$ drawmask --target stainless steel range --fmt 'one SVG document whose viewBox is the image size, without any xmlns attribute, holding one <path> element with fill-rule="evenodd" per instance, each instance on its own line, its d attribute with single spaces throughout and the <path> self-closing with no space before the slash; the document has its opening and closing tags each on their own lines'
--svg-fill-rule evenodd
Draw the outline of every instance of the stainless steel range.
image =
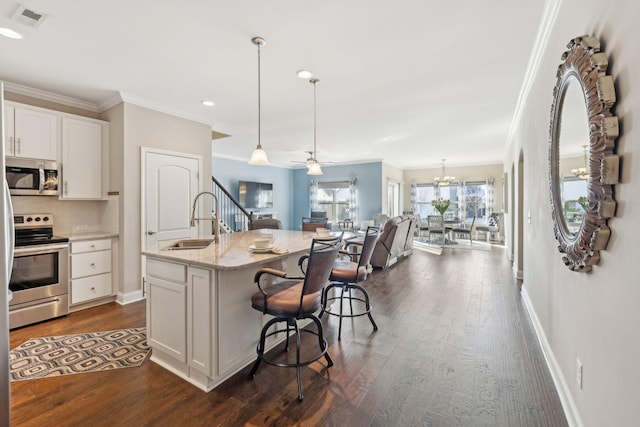
<svg viewBox="0 0 640 427">
<path fill-rule="evenodd" d="M 12 271 L 9 288 L 13 292 L 13 297 L 9 305 L 9 323 L 10 329 L 68 314 L 68 238 L 55 236 L 53 232 L 53 214 L 14 214 L 15 236 L 15 248 Z"/>
</svg>

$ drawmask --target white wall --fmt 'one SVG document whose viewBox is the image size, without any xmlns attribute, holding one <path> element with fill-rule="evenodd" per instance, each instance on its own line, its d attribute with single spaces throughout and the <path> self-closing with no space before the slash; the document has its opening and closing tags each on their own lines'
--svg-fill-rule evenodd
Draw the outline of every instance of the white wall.
<svg viewBox="0 0 640 427">
<path fill-rule="evenodd" d="M 524 153 L 524 218 L 531 214 L 531 222 L 523 221 L 523 253 L 515 255 L 523 258 L 524 296 L 528 303 L 540 337 L 547 351 L 551 367 L 570 421 L 577 425 L 594 426 L 627 426 L 638 425 L 637 411 L 640 400 L 640 370 L 636 369 L 640 354 L 640 342 L 638 328 L 640 324 L 640 281 L 634 264 L 639 257 L 637 220 L 640 216 L 640 169 L 633 161 L 636 155 L 640 156 L 640 130 L 634 127 L 635 114 L 640 108 L 640 88 L 637 77 L 640 73 L 640 57 L 636 40 L 640 39 L 639 8 L 636 3 L 623 0 L 598 1 L 594 0 L 557 0 L 560 8 L 526 101 L 505 161 L 505 172 L 515 164 L 517 174 L 520 151 Z M 551 218 L 547 164 L 550 109 L 557 65 L 569 39 L 588 33 L 599 38 L 609 59 L 609 73 L 614 77 L 618 101 L 614 113 L 620 118 L 621 130 L 617 151 L 622 157 L 621 182 L 615 188 L 615 197 L 618 202 L 617 216 L 608 222 L 613 232 L 606 250 L 601 252 L 601 262 L 588 274 L 571 272 L 563 265 L 554 236 Z M 576 357 L 583 363 L 583 388 L 579 388 L 576 381 Z"/>
<path fill-rule="evenodd" d="M 119 262 L 118 298 L 125 301 L 132 295 L 141 295 L 141 188 L 140 151 L 143 146 L 184 153 L 200 155 L 204 160 L 211 159 L 211 128 L 207 125 L 184 119 L 131 104 L 126 103 L 117 105 L 103 114 L 103 118 L 112 122 L 110 156 L 110 180 L 112 189 L 119 192 L 120 225 Z M 200 180 L 203 189 L 211 189 L 211 161 L 204 161 Z"/>
</svg>

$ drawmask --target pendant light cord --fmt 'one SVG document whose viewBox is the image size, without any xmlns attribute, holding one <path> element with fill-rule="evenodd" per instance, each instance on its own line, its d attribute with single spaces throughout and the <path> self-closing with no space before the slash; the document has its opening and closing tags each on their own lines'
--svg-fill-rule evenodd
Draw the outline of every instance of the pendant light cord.
<svg viewBox="0 0 640 427">
<path fill-rule="evenodd" d="M 317 114 L 316 93 L 316 89 L 317 81 L 313 81 L 314 91 L 314 153 L 313 157 L 317 162 L 317 147 L 316 143 L 317 135 Z"/>
<path fill-rule="evenodd" d="M 261 148 L 261 43 L 259 42 L 257 43 L 258 51 L 258 62 L 257 60 L 258 68 L 258 144 L 257 148 Z"/>
</svg>

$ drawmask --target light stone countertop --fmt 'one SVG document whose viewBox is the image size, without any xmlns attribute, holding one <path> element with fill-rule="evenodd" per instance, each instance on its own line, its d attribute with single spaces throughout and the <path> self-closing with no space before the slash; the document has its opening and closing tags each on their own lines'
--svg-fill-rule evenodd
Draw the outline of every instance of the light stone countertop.
<svg viewBox="0 0 640 427">
<path fill-rule="evenodd" d="M 219 243 L 213 243 L 204 249 L 174 250 L 162 250 L 170 244 L 156 248 L 143 250 L 142 254 L 153 258 L 184 263 L 211 269 L 228 270 L 235 270 L 244 268 L 280 258 L 287 257 L 293 254 L 303 254 L 309 251 L 315 232 L 264 229 L 251 231 L 222 234 Z M 249 248 L 255 239 L 272 233 L 275 239 L 274 246 L 289 250 L 285 254 L 268 253 L 253 253 Z"/>
<path fill-rule="evenodd" d="M 61 233 L 61 236 L 68 237 L 71 242 L 76 241 L 90 240 L 97 239 L 117 237 L 119 236 L 118 233 L 107 232 L 101 231 L 86 231 L 88 232 L 65 233 Z"/>
</svg>

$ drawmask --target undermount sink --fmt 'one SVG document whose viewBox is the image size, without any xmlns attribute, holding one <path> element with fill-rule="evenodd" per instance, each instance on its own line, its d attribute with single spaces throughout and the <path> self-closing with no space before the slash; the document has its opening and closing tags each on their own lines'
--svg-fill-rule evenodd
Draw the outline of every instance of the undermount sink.
<svg viewBox="0 0 640 427">
<path fill-rule="evenodd" d="M 203 249 L 209 246 L 215 239 L 185 239 L 177 241 L 175 244 L 165 248 L 164 250 L 182 250 L 199 249 Z"/>
</svg>

